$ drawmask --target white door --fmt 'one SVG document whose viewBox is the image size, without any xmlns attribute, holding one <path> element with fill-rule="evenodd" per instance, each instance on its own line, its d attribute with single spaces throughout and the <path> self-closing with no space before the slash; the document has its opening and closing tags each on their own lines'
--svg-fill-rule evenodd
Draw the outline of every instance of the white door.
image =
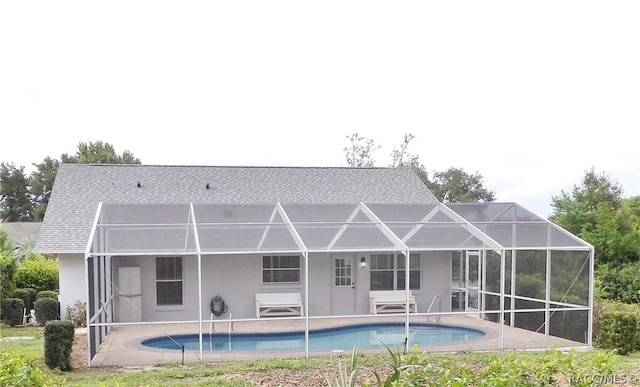
<svg viewBox="0 0 640 387">
<path fill-rule="evenodd" d="M 119 304 L 118 311 L 118 316 L 117 320 L 121 322 L 138 322 L 142 321 L 141 304 L 141 282 L 140 267 L 120 267 L 118 270 L 118 289 L 116 289 L 116 294 L 118 294 L 118 300 Z"/>
<path fill-rule="evenodd" d="M 332 315 L 351 315 L 355 313 L 355 281 L 354 283 L 355 268 L 354 264 L 355 260 L 355 256 L 334 256 L 333 261 L 332 291 L 331 308 Z"/>
<path fill-rule="evenodd" d="M 481 255 L 479 251 L 468 251 L 466 258 L 466 303 L 466 310 L 472 312 L 478 312 L 481 308 L 480 290 L 481 284 Z"/>
</svg>

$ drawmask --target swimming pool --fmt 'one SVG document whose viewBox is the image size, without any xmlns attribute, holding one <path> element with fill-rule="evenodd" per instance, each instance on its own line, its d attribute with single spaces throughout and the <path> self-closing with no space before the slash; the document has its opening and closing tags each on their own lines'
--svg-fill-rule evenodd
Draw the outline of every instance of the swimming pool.
<svg viewBox="0 0 640 387">
<path fill-rule="evenodd" d="M 401 323 L 381 323 L 377 324 L 365 324 L 309 331 L 309 350 L 343 350 L 350 349 L 356 346 L 360 348 L 378 348 L 382 346 L 395 347 L 404 344 L 405 334 L 405 325 Z M 225 334 L 203 334 L 203 349 L 213 351 L 260 351 L 305 350 L 305 336 L 303 331 L 299 332 L 248 334 L 239 333 Z M 410 344 L 427 345 L 438 345 L 474 339 L 485 335 L 482 331 L 466 328 L 429 324 L 411 324 L 409 331 Z M 199 350 L 199 334 L 190 334 L 153 338 L 142 341 L 143 345 L 156 348 L 181 350 L 183 344 L 186 350 Z"/>
</svg>

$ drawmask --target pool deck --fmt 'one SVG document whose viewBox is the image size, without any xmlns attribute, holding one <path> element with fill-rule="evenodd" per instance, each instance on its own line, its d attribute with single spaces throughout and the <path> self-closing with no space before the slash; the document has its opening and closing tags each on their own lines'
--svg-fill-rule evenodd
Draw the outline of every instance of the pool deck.
<svg viewBox="0 0 640 387">
<path fill-rule="evenodd" d="M 170 335 L 198 334 L 199 330 L 199 323 L 167 324 L 132 325 L 113 327 L 93 359 L 92 366 L 135 366 L 182 362 L 182 351 L 153 348 L 140 344 L 145 339 Z M 476 329 L 486 333 L 482 338 L 440 345 L 419 346 L 420 351 L 448 353 L 471 351 L 497 351 L 501 349 L 500 330 L 499 324 L 473 317 L 458 315 L 443 315 L 440 322 L 435 322 L 433 316 L 429 323 Z M 587 348 L 586 344 L 528 331 L 523 329 L 504 326 L 502 350 L 527 350 L 574 347 Z M 213 362 L 274 358 L 298 358 L 307 356 L 305 351 L 243 351 L 208 351 L 208 342 L 205 341 L 202 362 Z M 234 322 L 232 333 L 252 333 L 304 331 L 305 319 L 277 319 L 275 320 Z M 309 319 L 309 330 L 365 323 L 404 322 L 405 316 L 377 316 L 373 317 Z M 184 363 L 200 362 L 200 351 L 186 350 L 184 354 Z M 349 351 L 309 350 L 309 356 L 330 356 Z M 216 322 L 214 333 L 223 334 L 229 331 L 228 322 Z M 425 316 L 411 316 L 411 323 L 427 323 Z M 386 349 L 361 349 L 362 353 L 381 353 Z M 203 327 L 203 334 L 208 334 L 210 326 L 207 322 Z"/>
</svg>

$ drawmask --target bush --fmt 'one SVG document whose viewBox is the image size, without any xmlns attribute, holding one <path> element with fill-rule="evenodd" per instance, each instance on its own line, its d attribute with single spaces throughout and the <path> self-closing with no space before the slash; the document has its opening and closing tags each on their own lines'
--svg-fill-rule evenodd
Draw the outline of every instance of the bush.
<svg viewBox="0 0 640 387">
<path fill-rule="evenodd" d="M 5 386 L 22 386 L 29 387 L 62 386 L 65 382 L 54 377 L 50 378 L 46 377 L 36 366 L 36 359 L 27 358 L 24 354 L 17 352 L 8 353 L 6 352 L 0 352 L 0 385 Z"/>
<path fill-rule="evenodd" d="M 27 308 L 29 310 L 34 308 L 34 304 L 37 299 L 37 290 L 33 288 L 23 288 L 29 292 L 30 296 L 31 303 L 30 304 Z"/>
<path fill-rule="evenodd" d="M 13 291 L 11 297 L 14 298 L 19 298 L 23 300 L 24 302 L 25 308 L 28 310 L 32 309 L 33 301 L 36 301 L 31 299 L 31 293 L 26 289 L 18 288 Z"/>
<path fill-rule="evenodd" d="M 596 280 L 595 293 L 597 299 L 631 304 L 640 303 L 640 262 L 622 264 L 618 266 L 608 265 L 601 265 L 596 272 Z"/>
<path fill-rule="evenodd" d="M 389 351 L 391 369 L 386 379 L 375 373 L 378 386 L 425 386 L 429 385 L 446 386 L 525 386 L 592 385 L 594 375 L 609 375 L 613 373 L 616 356 L 607 351 L 593 351 L 586 353 L 581 353 L 575 350 L 567 351 L 552 350 L 526 356 L 514 353 L 488 354 L 482 367 L 473 367 L 452 357 L 443 357 L 418 351 L 418 347 L 414 345 L 412 353 L 403 356 L 400 352 Z"/>
<path fill-rule="evenodd" d="M 599 332 L 596 338 L 596 345 L 604 349 L 612 350 L 616 350 L 619 354 L 624 355 L 634 352 L 640 349 L 640 333 L 638 329 L 640 328 L 640 314 L 626 311 L 611 310 L 602 312 L 599 317 Z"/>
<path fill-rule="evenodd" d="M 10 296 L 16 287 L 17 258 L 13 256 L 8 252 L 0 251 L 0 300 Z"/>
<path fill-rule="evenodd" d="M 76 300 L 73 306 L 66 306 L 66 314 L 67 312 L 66 318 L 74 323 L 76 327 L 86 327 L 86 303 L 79 301 L 81 300 Z"/>
<path fill-rule="evenodd" d="M 24 305 L 24 301 L 19 298 L 7 298 L 2 301 L 2 314 L 4 319 L 8 321 L 9 325 L 12 326 L 21 325 L 23 320 Z"/>
<path fill-rule="evenodd" d="M 44 298 L 48 298 L 53 299 L 57 301 L 58 299 L 58 292 L 50 290 L 43 290 L 45 291 L 40 291 L 37 293 L 36 300 L 38 300 Z"/>
<path fill-rule="evenodd" d="M 40 256 L 35 256 L 35 257 L 25 260 L 16 271 L 16 286 L 23 288 L 33 288 L 39 291 L 46 290 L 54 290 L 58 289 L 58 261 L 54 259 L 46 259 Z"/>
<path fill-rule="evenodd" d="M 71 370 L 71 365 L 70 358 L 74 337 L 74 324 L 70 321 L 49 321 L 45 324 L 44 335 L 44 352 L 45 364 L 51 369 L 58 369 L 62 371 L 67 371 Z"/>
<path fill-rule="evenodd" d="M 35 313 L 37 322 L 44 327 L 48 321 L 55 320 L 59 319 L 58 309 L 59 311 L 59 305 L 57 301 L 50 298 L 41 298 L 35 302 Z"/>
</svg>

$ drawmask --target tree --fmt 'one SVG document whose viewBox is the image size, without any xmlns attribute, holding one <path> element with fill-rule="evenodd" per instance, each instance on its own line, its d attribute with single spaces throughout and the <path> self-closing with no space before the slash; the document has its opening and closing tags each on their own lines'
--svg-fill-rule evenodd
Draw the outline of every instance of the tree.
<svg viewBox="0 0 640 387">
<path fill-rule="evenodd" d="M 55 178 L 59 165 L 59 161 L 51 158 L 47 156 L 42 163 L 36 164 L 32 164 L 37 168 L 31 175 L 29 180 L 34 210 L 34 221 L 42 221 L 48 204 Z"/>
<path fill-rule="evenodd" d="M 23 262 L 18 268 L 16 272 L 16 285 L 21 288 L 32 288 L 39 291 L 48 290 L 58 290 L 59 281 L 59 264 L 57 259 L 46 259 L 39 255 L 35 255 Z"/>
<path fill-rule="evenodd" d="M 134 157 L 132 153 L 126 150 L 120 155 L 117 154 L 112 144 L 97 141 L 94 143 L 91 142 L 87 143 L 80 142 L 78 145 L 78 150 L 75 155 L 71 156 L 65 153 L 61 157 L 62 163 L 92 164 L 90 163 L 120 164 L 141 164 L 140 159 Z"/>
<path fill-rule="evenodd" d="M 443 202 L 459 203 L 476 202 L 491 202 L 495 201 L 495 193 L 486 189 L 483 185 L 483 178 L 479 173 L 469 174 L 462 169 L 452 167 L 443 172 L 434 172 L 432 179 L 427 182 L 427 186 L 436 197 Z"/>
<path fill-rule="evenodd" d="M 4 162 L 0 164 L 0 220 L 7 222 L 34 221 L 33 206 L 28 188 L 28 180 L 24 173 L 24 166 L 17 167 L 12 163 L 6 163 Z"/>
<path fill-rule="evenodd" d="M 405 134 L 399 148 L 395 148 L 391 154 L 391 167 L 398 167 L 411 168 L 439 200 L 446 202 L 491 202 L 495 200 L 495 193 L 483 187 L 483 177 L 478 173 L 471 175 L 462 170 L 451 167 L 445 172 L 433 172 L 434 180 L 428 180 L 428 174 L 424 166 L 420 163 L 418 155 L 413 154 L 408 151 L 408 147 L 415 136 L 411 134 Z M 373 152 L 381 146 L 376 146 L 374 140 L 365 138 L 355 133 L 350 136 L 346 136 L 350 142 L 350 146 L 344 148 L 347 164 L 352 167 L 374 167 L 375 161 L 372 156 Z"/>
<path fill-rule="evenodd" d="M 585 240 L 595 246 L 597 261 L 601 265 L 607 263 L 616 266 L 625 263 L 636 262 L 640 256 L 640 219 L 633 215 L 628 204 L 624 200 L 619 208 L 612 208 L 606 205 L 598 206 L 595 210 L 593 215 L 594 227 L 586 227 L 581 231 L 580 236 Z"/>
<path fill-rule="evenodd" d="M 47 156 L 40 164 L 33 164 L 36 169 L 28 178 L 24 174 L 24 166 L 17 167 L 12 163 L 0 163 L 0 220 L 10 222 L 23 221 L 42 221 L 44 217 L 60 162 Z M 121 154 L 117 154 L 114 148 L 111 144 L 99 141 L 86 143 L 80 142 L 78 146 L 78 150 L 74 155 L 62 154 L 61 159 L 63 163 L 99 163 L 122 164 L 141 164 L 141 161 L 130 152 L 126 150 Z"/>
<path fill-rule="evenodd" d="M 609 207 L 613 211 L 621 206 L 622 187 L 605 173 L 597 174 L 593 166 L 585 175 L 580 186 L 575 185 L 570 193 L 563 190 L 559 196 L 552 197 L 552 206 L 553 210 L 550 220 L 571 232 L 579 236 L 584 231 L 593 231 L 596 225 L 595 217 L 597 208 L 601 206 Z"/>
<path fill-rule="evenodd" d="M 3 228 L 1 224 L 0 225 L 0 252 L 2 252 L 13 253 L 15 246 L 13 242 L 9 237 L 7 231 Z"/>
<path fill-rule="evenodd" d="M 12 255 L 10 251 L 0 251 L 0 300 L 11 296 L 12 292 L 16 289 L 16 274 L 18 266 L 18 261 L 16 257 Z"/>
<path fill-rule="evenodd" d="M 622 199 L 622 187 L 605 173 L 597 174 L 592 167 L 585 175 L 580 185 L 575 185 L 570 193 L 563 190 L 559 196 L 552 198 L 552 204 L 553 212 L 549 219 L 560 226 L 577 235 L 594 246 L 596 255 L 596 264 L 600 265 L 607 264 L 614 266 L 618 266 L 624 263 L 637 261 L 640 257 L 640 219 L 638 215 L 640 199 Z"/>
<path fill-rule="evenodd" d="M 346 136 L 350 142 L 350 146 L 343 148 L 346 157 L 347 165 L 351 167 L 361 168 L 372 167 L 376 164 L 373 158 L 373 152 L 381 147 L 380 146 L 376 146 L 374 140 L 359 136 L 358 133 L 354 133 L 350 136 Z"/>
<path fill-rule="evenodd" d="M 419 161 L 419 156 L 409 153 L 407 149 L 410 143 L 415 137 L 413 134 L 404 134 L 403 141 L 399 148 L 393 150 L 391 155 L 392 159 L 391 167 L 404 167 L 411 168 L 418 177 L 422 180 L 424 184 L 428 184 L 428 175 L 424 166 Z"/>
</svg>

